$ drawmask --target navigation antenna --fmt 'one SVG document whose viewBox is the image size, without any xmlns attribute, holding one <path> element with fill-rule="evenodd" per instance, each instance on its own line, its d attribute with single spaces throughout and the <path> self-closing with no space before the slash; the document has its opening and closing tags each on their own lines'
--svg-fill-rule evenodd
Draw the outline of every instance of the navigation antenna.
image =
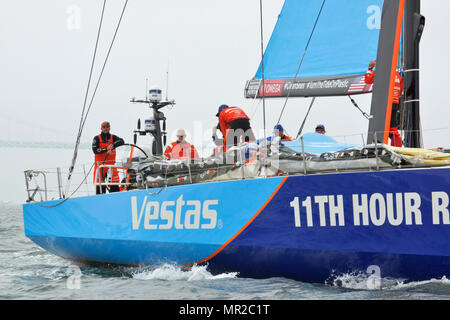
<svg viewBox="0 0 450 320">
<path fill-rule="evenodd" d="M 134 130 L 134 144 L 137 144 L 137 135 L 144 136 L 148 134 L 153 135 L 152 151 L 152 155 L 159 156 L 163 154 L 163 146 L 167 143 L 166 120 L 165 114 L 159 110 L 169 105 L 176 105 L 174 100 L 161 101 L 162 95 L 162 90 L 158 88 L 151 88 L 148 92 L 148 97 L 144 100 L 137 100 L 133 97 L 129 102 L 136 103 L 142 103 L 146 104 L 151 108 L 151 112 L 148 118 L 144 120 L 144 127 L 141 131 L 141 122 L 138 118 L 137 126 L 137 130 Z M 162 128 L 161 125 L 161 120 L 162 122 Z"/>
<path fill-rule="evenodd" d="M 168 101 L 168 93 L 169 77 L 169 62 L 168 62 L 166 74 L 166 101 Z"/>
</svg>

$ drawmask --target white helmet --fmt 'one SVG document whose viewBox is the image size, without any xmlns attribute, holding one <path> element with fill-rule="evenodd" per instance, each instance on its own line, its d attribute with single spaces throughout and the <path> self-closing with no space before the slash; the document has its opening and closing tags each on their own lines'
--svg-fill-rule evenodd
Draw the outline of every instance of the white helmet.
<svg viewBox="0 0 450 320">
<path fill-rule="evenodd" d="M 149 90 L 149 101 L 155 103 L 157 103 L 161 101 L 162 99 L 162 90 L 158 87 L 154 87 Z"/>
<path fill-rule="evenodd" d="M 176 137 L 181 136 L 182 136 L 186 137 L 186 133 L 184 129 L 178 129 L 176 135 L 178 136 Z"/>
</svg>

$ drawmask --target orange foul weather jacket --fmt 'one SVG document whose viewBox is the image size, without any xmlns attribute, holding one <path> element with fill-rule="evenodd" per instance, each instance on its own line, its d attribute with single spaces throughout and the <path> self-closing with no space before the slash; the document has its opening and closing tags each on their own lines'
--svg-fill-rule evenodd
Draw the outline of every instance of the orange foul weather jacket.
<svg viewBox="0 0 450 320">
<path fill-rule="evenodd" d="M 164 153 L 165 156 L 170 159 L 194 159 L 199 158 L 198 152 L 194 146 L 187 142 L 180 143 L 176 141 L 167 146 L 167 147 Z"/>
<path fill-rule="evenodd" d="M 116 151 L 117 150 L 113 149 L 110 154 L 105 153 L 101 153 L 95 154 L 95 160 L 94 175 L 93 180 L 94 178 L 94 184 L 98 184 L 104 181 L 108 172 L 108 168 L 101 168 L 97 174 L 97 170 L 98 166 L 103 164 L 108 165 L 114 165 L 116 161 Z M 109 140 L 103 142 L 101 134 L 99 134 L 98 137 L 100 143 L 99 145 L 99 149 L 106 149 L 109 145 L 113 144 L 113 136 L 111 133 Z M 119 177 L 118 170 L 114 168 L 112 171 L 112 180 L 111 182 L 115 183 L 119 183 Z"/>
<path fill-rule="evenodd" d="M 393 91 L 393 103 L 398 104 L 402 95 L 403 91 L 403 80 L 401 76 L 398 72 L 396 72 L 395 77 L 395 79 Z M 375 76 L 375 72 L 373 69 L 369 69 L 365 75 L 365 83 L 368 84 L 373 84 L 374 82 Z"/>
<path fill-rule="evenodd" d="M 219 123 L 220 129 L 224 138 L 223 145 L 226 146 L 226 139 L 228 131 L 229 130 L 231 129 L 230 122 L 240 119 L 245 119 L 250 120 L 250 119 L 243 110 L 235 106 L 232 106 L 222 110 L 219 116 Z"/>
<path fill-rule="evenodd" d="M 373 69 L 369 69 L 365 75 L 365 83 L 368 84 L 373 84 L 374 82 L 375 75 L 375 71 Z"/>
</svg>

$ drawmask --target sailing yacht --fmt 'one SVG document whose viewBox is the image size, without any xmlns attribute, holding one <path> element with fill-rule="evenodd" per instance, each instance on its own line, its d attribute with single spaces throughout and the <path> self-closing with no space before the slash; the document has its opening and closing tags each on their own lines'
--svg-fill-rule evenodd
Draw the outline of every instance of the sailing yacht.
<svg viewBox="0 0 450 320">
<path fill-rule="evenodd" d="M 449 209 L 450 173 L 448 154 L 422 149 L 419 106 L 419 44 L 425 20 L 420 14 L 420 0 L 286 0 L 258 70 L 246 84 L 245 93 L 248 98 L 268 99 L 272 97 L 297 98 L 331 96 L 350 96 L 371 93 L 373 97 L 367 139 L 362 146 L 343 144 L 320 134 L 303 134 L 295 140 L 280 143 L 277 139 L 266 139 L 236 147 L 232 151 L 234 160 L 230 162 L 227 153 L 196 161 L 171 161 L 154 155 L 144 157 L 129 155 L 125 169 L 128 174 L 123 192 L 45 201 L 30 201 L 23 205 L 25 233 L 32 241 L 53 254 L 75 261 L 129 265 L 157 265 L 168 263 L 186 267 L 206 263 L 211 272 L 237 272 L 245 278 L 283 277 L 312 282 L 324 282 L 333 274 L 372 270 L 375 265 L 382 276 L 416 280 L 444 277 L 450 273 L 450 216 Z M 402 101 L 404 117 L 401 128 L 404 148 L 388 147 L 394 76 L 398 68 L 403 75 L 406 89 Z M 369 61 L 377 60 L 374 86 L 362 83 Z M 153 108 L 153 120 L 162 119 L 157 102 L 148 102 Z M 161 139 L 161 129 L 157 120 L 155 137 Z M 161 149 L 161 140 L 155 144 Z"/>
</svg>

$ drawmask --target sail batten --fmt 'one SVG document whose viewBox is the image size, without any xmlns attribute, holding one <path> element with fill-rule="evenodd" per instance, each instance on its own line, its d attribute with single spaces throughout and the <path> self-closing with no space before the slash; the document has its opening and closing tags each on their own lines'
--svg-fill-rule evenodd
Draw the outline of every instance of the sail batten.
<svg viewBox="0 0 450 320">
<path fill-rule="evenodd" d="M 300 96 L 343 95 L 370 92 L 372 88 L 362 86 L 361 77 L 367 70 L 368 63 L 376 58 L 380 28 L 383 0 L 326 0 L 322 11 L 320 10 L 323 2 L 315 0 L 286 0 L 264 54 L 264 74 L 268 84 L 265 89 L 269 90 L 268 96 L 285 96 L 289 90 L 291 96 Z M 253 83 L 249 82 L 247 86 L 255 87 L 257 81 L 262 78 L 262 66 L 260 65 L 254 77 Z M 311 36 L 311 40 L 305 54 L 306 45 Z M 247 92 L 248 98 L 254 92 Z M 318 25 L 314 28 L 316 20 Z M 339 79 L 344 81 L 335 81 Z"/>
</svg>

